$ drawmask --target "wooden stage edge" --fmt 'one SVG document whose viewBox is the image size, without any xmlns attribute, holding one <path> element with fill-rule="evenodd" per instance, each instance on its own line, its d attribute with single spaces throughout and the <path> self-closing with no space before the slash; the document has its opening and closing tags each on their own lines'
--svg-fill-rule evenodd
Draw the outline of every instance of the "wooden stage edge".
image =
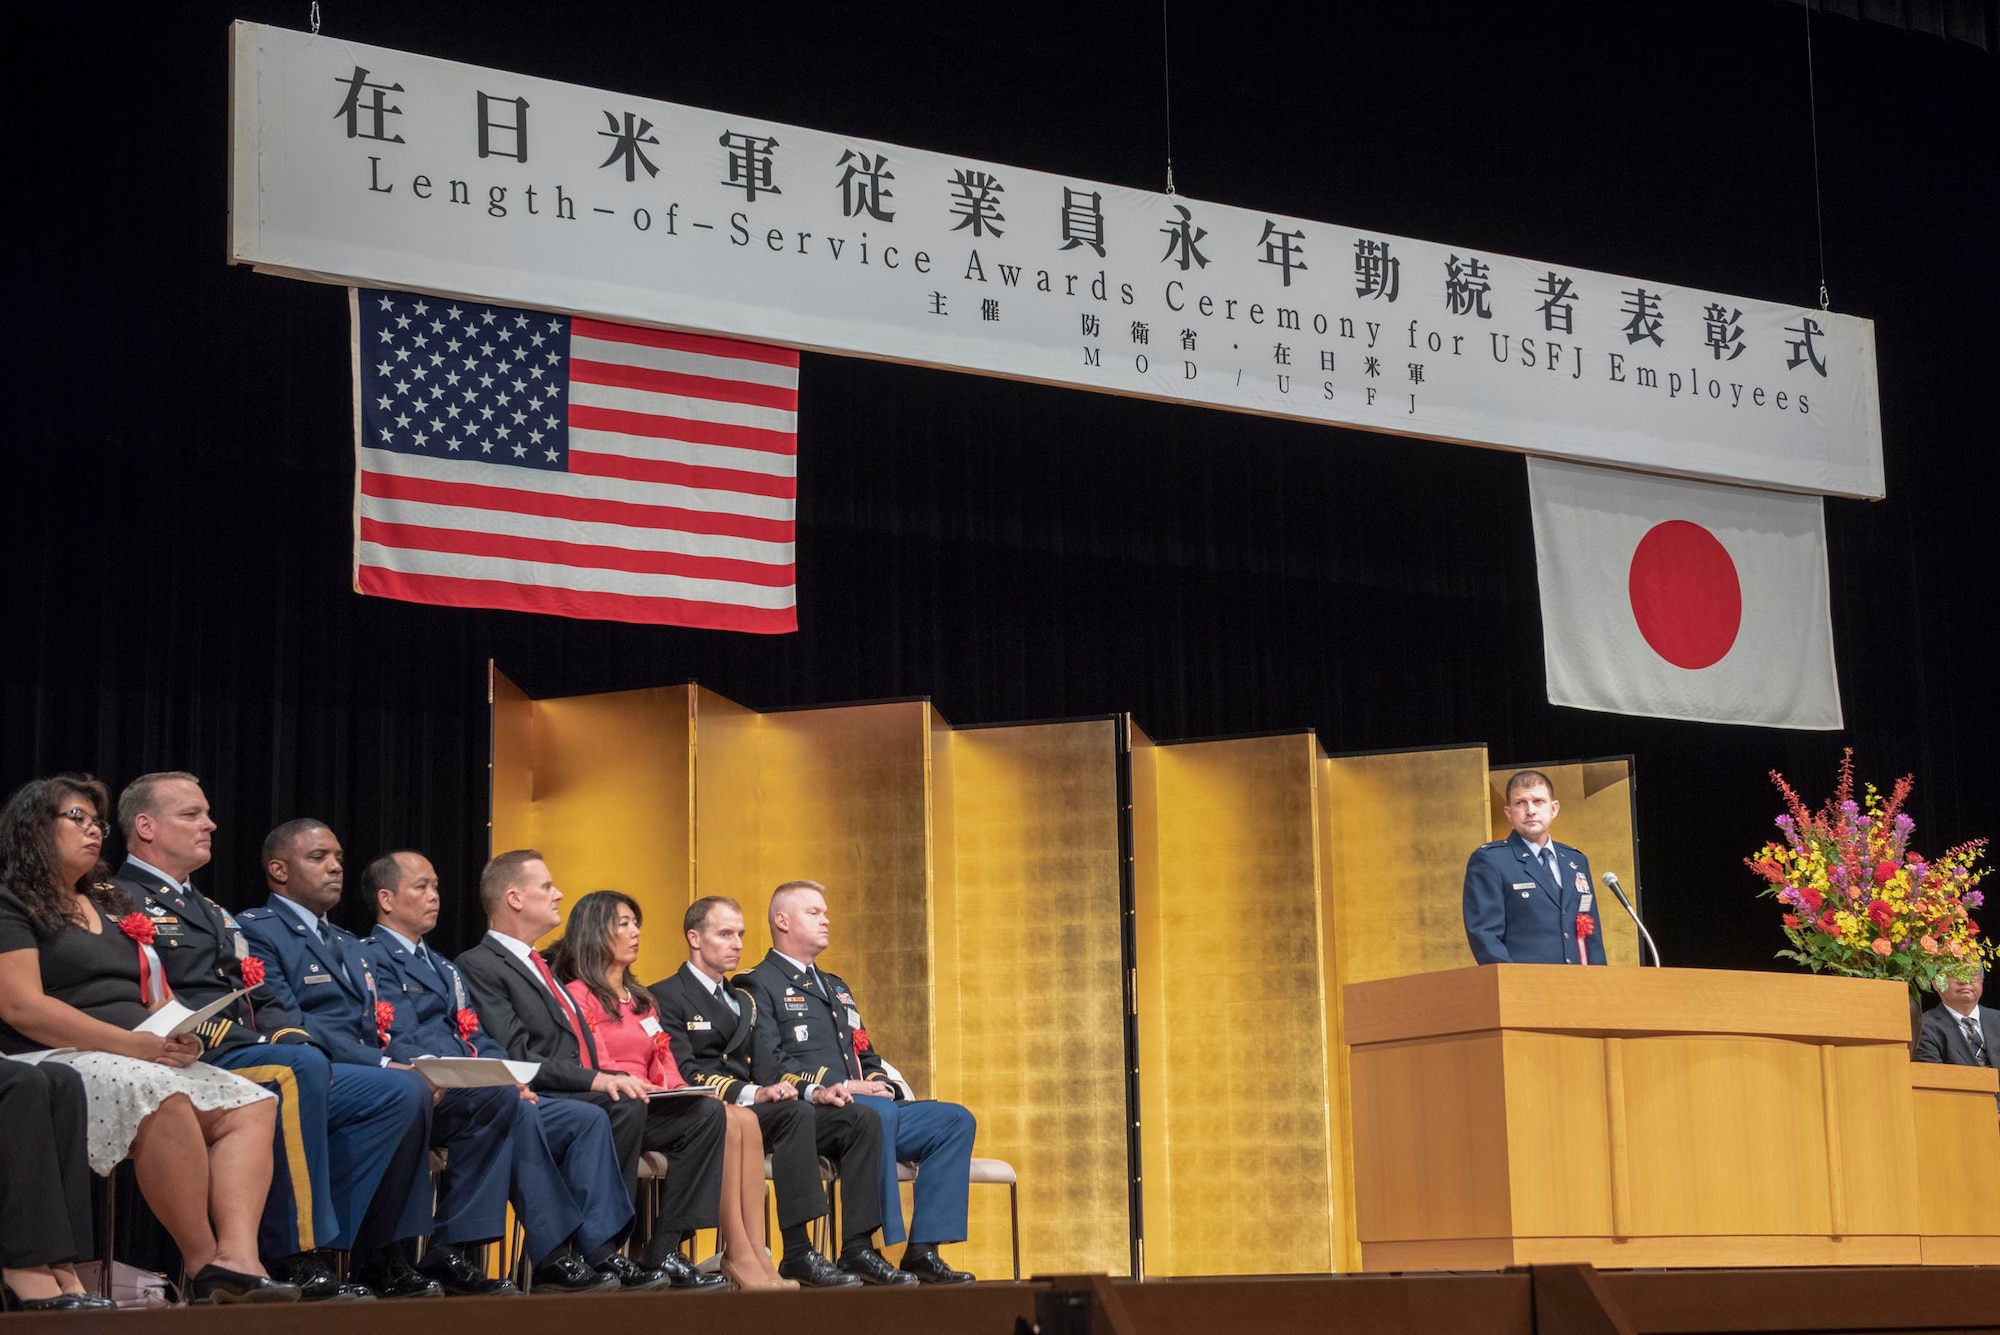
<svg viewBox="0 0 2000 1335">
<path fill-rule="evenodd" d="M 1710 1335 L 1801 1332 L 2000 1332 L 2000 1268 L 1874 1267 L 1644 1271 L 1598 1271 L 1587 1265 L 1562 1264 L 1482 1273 L 1171 1279 L 1135 1283 L 1098 1276 L 1061 1276 L 951 1288 L 687 1296 L 672 1294 L 437 1300 L 306 1306 L 193 1308 L 107 1314 L 12 1315 L 4 1323 L 25 1331 L 98 1329 L 117 1335 L 309 1335 L 435 1335 L 436 1329 L 477 1326 L 483 1335 L 544 1335 L 561 1328 L 595 1331 L 670 1329 L 694 1334 L 808 1329 L 819 1335 L 1213 1335 L 1217 1332 L 1322 1332 L 1334 1335 Z"/>
</svg>

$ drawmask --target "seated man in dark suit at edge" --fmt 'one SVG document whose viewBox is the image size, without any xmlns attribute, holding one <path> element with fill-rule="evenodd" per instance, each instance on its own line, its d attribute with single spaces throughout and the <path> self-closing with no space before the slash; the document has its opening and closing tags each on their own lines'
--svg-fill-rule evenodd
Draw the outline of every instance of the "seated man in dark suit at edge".
<svg viewBox="0 0 2000 1335">
<path fill-rule="evenodd" d="M 1997 1062 L 1992 1045 L 2000 1040 L 2000 1011 L 1982 1006 L 1984 970 L 1976 968 L 1960 978 L 1939 980 L 1938 987 L 1942 1004 L 1924 1013 L 1912 1060 L 1932 1063 L 1990 1067 Z M 2000 1106 L 2000 1095 L 1996 1095 L 1996 1104 Z"/>
<path fill-rule="evenodd" d="M 870 1040 L 851 990 L 842 979 L 817 969 L 815 962 L 829 944 L 829 914 L 821 884 L 799 879 L 777 887 L 769 907 L 769 924 L 774 947 L 756 967 L 737 978 L 756 997 L 757 1082 L 786 1081 L 809 1096 L 829 1084 L 842 1089 L 883 1120 L 883 1147 L 881 1179 L 884 1243 L 905 1240 L 896 1169 L 897 1160 L 915 1161 L 920 1167 L 913 1190 L 914 1207 L 899 1268 L 925 1283 L 971 1283 L 974 1275 L 951 1268 L 938 1253 L 937 1245 L 966 1238 L 971 1153 L 977 1127 L 972 1113 L 953 1102 L 911 1099 L 896 1082 Z"/>
<path fill-rule="evenodd" d="M 509 1136 L 520 1100 L 514 1088 L 454 1091 L 475 1098 L 436 1100 L 423 1076 L 388 1056 L 387 998 L 380 992 L 381 969 L 368 946 L 325 916 L 339 902 L 344 885 L 343 853 L 338 840 L 324 822 L 304 817 L 281 824 L 266 837 L 262 852 L 269 902 L 238 916 L 252 950 L 264 961 L 267 985 L 332 1057 L 335 1083 L 360 1071 L 379 1070 L 415 1084 L 430 1111 L 427 1144 L 445 1149 L 449 1160 L 434 1207 L 428 1155 L 392 1234 L 404 1245 L 385 1247 L 358 1277 L 387 1296 L 504 1296 L 520 1292 L 510 1281 L 489 1278 L 461 1248 L 497 1240 L 504 1232 L 511 1159 Z M 412 1267 L 406 1248 L 424 1236 L 430 1239 L 420 1267 Z"/>
<path fill-rule="evenodd" d="M 391 1239 L 413 1185 L 425 1170 L 430 1107 L 427 1089 L 392 1072 L 347 1066 L 336 1081 L 328 1058 L 266 984 L 235 917 L 191 886 L 191 874 L 208 864 L 215 823 L 198 778 L 182 771 L 141 775 L 124 789 L 116 811 L 127 853 L 115 879 L 152 920 L 168 983 L 181 1003 L 195 1010 L 247 985 L 251 992 L 199 1027 L 206 1061 L 271 1089 L 286 1107 L 278 1122 L 272 1184 L 260 1225 L 259 1245 L 272 1276 L 298 1285 L 304 1301 L 349 1300 L 375 1296 L 365 1286 L 341 1282 L 331 1264 L 335 1251 L 352 1252 L 360 1266 Z"/>
<path fill-rule="evenodd" d="M 572 1100 L 542 1100 L 525 1086 L 514 1086 L 520 1105 L 514 1121 L 511 1184 L 506 1195 L 522 1225 L 535 1287 L 569 1292 L 666 1287 L 671 1276 L 638 1268 L 618 1250 L 635 1212 L 624 1186 L 606 1113 L 593 1105 Z M 502 1059 L 507 1051 L 480 1028 L 468 985 L 458 968 L 425 945 L 423 937 L 435 926 L 440 902 L 438 875 L 424 854 L 405 850 L 379 856 L 364 871 L 360 888 L 376 908 L 376 929 L 364 942 L 379 963 L 378 989 L 396 1011 L 389 1032 L 388 1054 L 397 1061 L 464 1056 Z M 439 1101 L 439 1116 L 449 1106 L 474 1090 L 445 1090 Z"/>
<path fill-rule="evenodd" d="M 880 1166 L 883 1135 L 879 1118 L 853 1106 L 852 1096 L 836 1086 L 820 1085 L 805 1099 L 791 1083 L 756 1084 L 753 1078 L 756 1002 L 750 993 L 732 985 L 728 976 L 740 963 L 744 924 L 740 906 L 731 898 L 705 897 L 690 906 L 682 921 L 689 957 L 679 971 L 651 987 L 677 1066 L 689 1082 L 709 1085 L 725 1100 L 750 1109 L 760 1122 L 771 1156 L 783 1250 L 778 1273 L 810 1287 L 917 1283 L 916 1277 L 896 1270 L 873 1248 L 872 1235 L 881 1224 Z M 818 1155 L 835 1160 L 841 1171 L 843 1241 L 838 1263 L 829 1262 L 812 1248 L 807 1225 L 830 1209 L 819 1178 Z"/>
<path fill-rule="evenodd" d="M 713 1098 L 686 1098 L 649 1102 L 647 1085 L 631 1076 L 601 1069 L 586 1023 L 533 944 L 561 924 L 561 893 L 539 851 L 515 850 L 495 856 L 482 872 L 479 895 L 490 926 L 485 938 L 455 959 L 471 986 L 482 1026 L 514 1059 L 541 1063 L 531 1087 L 539 1094 L 594 1102 L 608 1114 L 627 1193 L 635 1201 L 638 1163 L 643 1151 L 661 1151 L 669 1158 L 662 1200 L 640 1267 L 668 1272 L 676 1289 L 719 1290 L 728 1286 L 724 1275 L 701 1275 L 678 1251 L 686 1235 L 718 1225 L 726 1131 L 724 1106 Z"/>
</svg>

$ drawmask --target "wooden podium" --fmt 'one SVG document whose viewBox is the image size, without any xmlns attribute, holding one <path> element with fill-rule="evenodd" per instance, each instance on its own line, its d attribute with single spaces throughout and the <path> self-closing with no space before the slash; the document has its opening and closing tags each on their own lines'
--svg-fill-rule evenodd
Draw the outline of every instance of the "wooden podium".
<svg viewBox="0 0 2000 1335">
<path fill-rule="evenodd" d="M 1947 1143 L 1918 1141 L 1906 989 L 1896 982 L 1741 972 L 1502 965 L 1421 974 L 1345 987 L 1357 1223 L 1364 1271 L 1478 1269 L 1557 1261 L 1628 1267 L 1920 1264 L 1927 1214 L 1918 1189 L 1920 1157 L 1958 1161 L 1960 1135 L 2000 1152 L 2000 1124 L 1967 1115 Z"/>
</svg>

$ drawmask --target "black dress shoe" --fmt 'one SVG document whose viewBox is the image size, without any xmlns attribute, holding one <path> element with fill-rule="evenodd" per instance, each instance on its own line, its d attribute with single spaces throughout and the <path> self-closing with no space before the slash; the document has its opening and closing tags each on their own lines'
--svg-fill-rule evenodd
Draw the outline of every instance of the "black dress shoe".
<svg viewBox="0 0 2000 1335">
<path fill-rule="evenodd" d="M 303 1302 L 341 1302 L 373 1300 L 376 1295 L 364 1285 L 341 1282 L 327 1254 L 317 1251 L 296 1253 L 271 1264 L 270 1269 L 274 1277 L 297 1286 Z"/>
<path fill-rule="evenodd" d="M 851 1273 L 829 1261 L 816 1251 L 809 1250 L 800 1255 L 782 1257 L 777 1266 L 777 1272 L 781 1278 L 797 1281 L 802 1288 L 831 1288 L 858 1287 L 865 1281 L 857 1274 Z"/>
<path fill-rule="evenodd" d="M 544 1290 L 572 1294 L 583 1294 L 616 1290 L 621 1284 L 620 1277 L 594 1269 L 572 1249 L 566 1247 L 544 1259 L 533 1271 L 532 1286 L 535 1290 Z"/>
<path fill-rule="evenodd" d="M 297 1303 L 302 1293 L 297 1286 L 262 1276 L 251 1275 L 210 1264 L 196 1273 L 189 1282 L 189 1303 L 195 1304 L 274 1303 Z"/>
<path fill-rule="evenodd" d="M 4 1291 L 4 1306 L 6 1310 L 25 1311 L 71 1311 L 116 1309 L 116 1303 L 110 1299 L 94 1294 L 79 1292 L 64 1292 L 51 1297 L 38 1299 L 22 1299 L 9 1288 Z"/>
<path fill-rule="evenodd" d="M 948 1266 L 938 1254 L 934 1245 L 912 1244 L 905 1249 L 899 1269 L 926 1284 L 963 1284 L 975 1282 L 976 1277 L 969 1272 L 955 1270 Z"/>
<path fill-rule="evenodd" d="M 914 1274 L 900 1270 L 893 1266 L 873 1247 L 859 1248 L 843 1253 L 837 1263 L 838 1271 L 869 1285 L 904 1286 L 916 1285 L 920 1282 Z"/>
<path fill-rule="evenodd" d="M 594 1268 L 597 1273 L 615 1279 L 625 1291 L 643 1291 L 668 1287 L 672 1284 L 672 1276 L 657 1268 L 651 1269 L 643 1268 L 621 1253 L 613 1251 Z"/>
<path fill-rule="evenodd" d="M 491 1278 L 456 1246 L 445 1244 L 433 1244 L 415 1269 L 419 1275 L 435 1282 L 447 1295 L 492 1297 L 519 1296 L 519 1289 L 511 1280 Z"/>
<path fill-rule="evenodd" d="M 357 1272 L 356 1279 L 385 1299 L 432 1298 L 444 1296 L 444 1289 L 440 1284 L 420 1273 L 393 1247 L 381 1252 Z"/>
<path fill-rule="evenodd" d="M 673 1289 L 697 1292 L 714 1292 L 726 1290 L 730 1281 L 722 1274 L 702 1274 L 679 1251 L 669 1251 L 660 1260 L 656 1268 L 669 1276 Z"/>
</svg>

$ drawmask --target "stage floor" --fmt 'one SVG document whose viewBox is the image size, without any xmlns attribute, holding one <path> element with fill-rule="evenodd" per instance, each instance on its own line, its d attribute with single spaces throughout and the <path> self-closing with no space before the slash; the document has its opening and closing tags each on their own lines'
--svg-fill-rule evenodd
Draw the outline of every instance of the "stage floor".
<svg viewBox="0 0 2000 1335">
<path fill-rule="evenodd" d="M 1737 1332 L 2000 1332 L 2000 1268 L 1840 1268 L 1686 1271 L 1603 1271 L 1564 1265 L 1488 1273 L 1175 1279 L 1136 1282 L 1073 1275 L 949 1288 L 748 1294 L 460 1299 L 287 1307 L 185 1308 L 103 1315 L 49 1314 L 8 1319 L 53 1330 L 101 1320 L 123 1335 L 267 1335 L 275 1327 L 291 1335 L 434 1335 L 438 1328 L 478 1327 L 482 1335 L 545 1335 L 553 1329 L 718 1332 L 803 1330 L 832 1335 L 1217 1335 L 1294 1331 L 1394 1335 L 1718 1335 Z"/>
</svg>

